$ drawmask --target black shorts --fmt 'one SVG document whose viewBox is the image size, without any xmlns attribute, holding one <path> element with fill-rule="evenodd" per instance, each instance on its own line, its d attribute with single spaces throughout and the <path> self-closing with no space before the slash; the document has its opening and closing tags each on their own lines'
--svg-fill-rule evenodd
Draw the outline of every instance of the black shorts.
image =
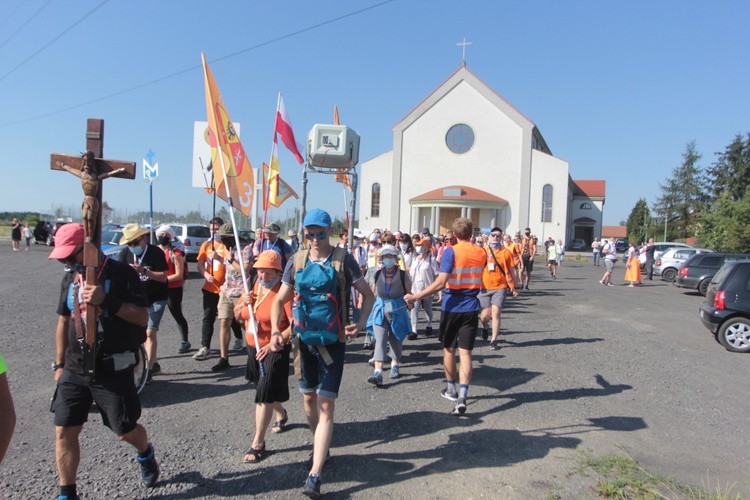
<svg viewBox="0 0 750 500">
<path fill-rule="evenodd" d="M 530 255 L 524 255 L 522 258 L 524 268 L 529 272 L 533 272 L 533 265 L 534 261 L 531 257 Z"/>
<path fill-rule="evenodd" d="M 473 349 L 477 332 L 477 324 L 479 316 L 479 311 L 460 313 L 454 313 L 443 311 L 441 316 L 440 327 L 440 334 L 442 338 L 442 343 L 444 348 L 454 348 L 457 346 L 461 349 L 472 351 Z"/>
<path fill-rule="evenodd" d="M 282 351 L 270 353 L 263 361 L 265 372 L 265 376 L 260 378 L 259 363 L 256 359 L 256 349 L 247 345 L 248 357 L 245 378 L 256 385 L 255 403 L 264 403 L 285 402 L 289 400 L 289 386 L 288 382 L 289 374 L 291 345 L 289 343 Z"/>
<path fill-rule="evenodd" d="M 114 373 L 110 373 L 98 375 L 96 381 L 89 382 L 89 379 L 68 369 L 64 369 L 58 383 L 52 407 L 54 412 L 54 425 L 64 427 L 70 427 L 82 425 L 86 422 L 91 405 L 95 401 L 103 420 L 104 425 L 108 427 L 119 436 L 126 434 L 134 429 L 141 414 L 141 406 L 134 381 L 133 368 Z"/>
<path fill-rule="evenodd" d="M 300 365 L 302 377 L 298 382 L 300 393 L 307 394 L 317 391 L 318 395 L 336 399 L 338 395 L 343 374 L 346 344 L 342 342 L 336 342 L 330 345 L 318 347 L 306 344 L 300 340 L 299 347 Z M 325 357 L 321 352 L 324 348 L 332 362 L 327 365 Z"/>
</svg>

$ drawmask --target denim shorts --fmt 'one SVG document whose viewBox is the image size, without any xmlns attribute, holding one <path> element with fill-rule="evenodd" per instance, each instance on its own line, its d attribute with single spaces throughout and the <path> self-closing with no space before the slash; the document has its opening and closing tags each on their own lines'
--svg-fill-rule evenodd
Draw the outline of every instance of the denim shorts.
<svg viewBox="0 0 750 500">
<path fill-rule="evenodd" d="M 298 383 L 300 392 L 306 394 L 317 390 L 319 395 L 331 398 L 337 398 L 343 374 L 346 344 L 342 342 L 320 347 L 328 352 L 332 361 L 329 366 L 325 361 L 317 346 L 308 345 L 300 340 L 299 347 L 300 364 L 302 376 Z"/>
<path fill-rule="evenodd" d="M 149 319 L 147 327 L 148 330 L 156 330 L 158 331 L 162 317 L 166 309 L 167 305 L 167 300 L 163 300 L 161 301 L 157 301 L 149 307 Z"/>
</svg>

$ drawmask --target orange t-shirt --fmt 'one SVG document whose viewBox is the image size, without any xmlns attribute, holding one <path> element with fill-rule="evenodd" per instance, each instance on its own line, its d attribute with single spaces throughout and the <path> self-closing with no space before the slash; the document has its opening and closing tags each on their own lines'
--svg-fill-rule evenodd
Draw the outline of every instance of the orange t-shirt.
<svg viewBox="0 0 750 500">
<path fill-rule="evenodd" d="M 494 290 L 510 287 L 509 283 L 513 283 L 511 268 L 514 267 L 512 252 L 506 246 L 494 252 L 490 247 L 486 247 L 487 255 L 487 264 L 483 272 L 482 284 L 485 290 Z M 493 266 L 492 272 L 488 269 Z"/>
<path fill-rule="evenodd" d="M 271 330 L 271 306 L 274 301 L 280 286 L 280 281 L 270 290 L 263 288 L 257 281 L 254 287 L 254 291 L 257 297 L 253 306 L 253 310 L 258 326 L 258 339 L 262 347 L 265 347 L 270 341 L 272 333 Z M 283 331 L 290 326 L 289 318 L 292 316 L 292 294 L 290 294 L 287 300 L 284 304 L 284 314 L 279 328 Z M 255 347 L 255 338 L 246 326 L 245 333 L 245 340 L 249 346 Z M 240 318 L 247 321 L 249 317 L 248 307 L 243 307 Z"/>
<path fill-rule="evenodd" d="M 196 260 L 202 263 L 205 269 L 213 274 L 215 281 L 212 283 L 204 280 L 203 289 L 211 293 L 219 294 L 221 285 L 224 283 L 226 270 L 225 265 L 215 260 L 210 262 L 208 260 L 208 254 L 213 251 L 223 256 L 225 249 L 224 245 L 218 240 L 206 240 L 201 246 Z"/>
</svg>

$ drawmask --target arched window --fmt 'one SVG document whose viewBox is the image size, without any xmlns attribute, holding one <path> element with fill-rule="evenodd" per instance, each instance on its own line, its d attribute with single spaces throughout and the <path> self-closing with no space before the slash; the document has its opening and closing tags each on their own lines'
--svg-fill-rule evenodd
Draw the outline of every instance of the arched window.
<svg viewBox="0 0 750 500">
<path fill-rule="evenodd" d="M 371 217 L 379 217 L 380 213 L 380 187 L 379 183 L 375 183 L 372 185 L 371 200 Z"/>
<path fill-rule="evenodd" d="M 584 209 L 588 210 L 592 209 L 592 205 L 590 203 L 586 202 L 585 202 L 580 205 L 580 209 Z"/>
<path fill-rule="evenodd" d="M 542 214 L 542 218 L 541 222 L 551 222 L 552 207 L 553 195 L 553 190 L 552 185 L 548 184 L 543 187 Z"/>
</svg>

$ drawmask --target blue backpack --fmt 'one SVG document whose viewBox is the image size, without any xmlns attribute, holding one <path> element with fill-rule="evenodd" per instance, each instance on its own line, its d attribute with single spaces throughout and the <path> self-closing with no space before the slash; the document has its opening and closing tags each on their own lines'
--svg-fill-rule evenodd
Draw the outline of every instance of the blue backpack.
<svg viewBox="0 0 750 500">
<path fill-rule="evenodd" d="M 300 250 L 295 255 L 295 294 L 293 305 L 294 331 L 305 344 L 318 346 L 329 345 L 339 341 L 343 331 L 346 309 L 342 304 L 346 304 L 346 280 L 344 270 L 345 249 L 335 247 L 325 264 L 308 263 L 309 250 Z"/>
</svg>

